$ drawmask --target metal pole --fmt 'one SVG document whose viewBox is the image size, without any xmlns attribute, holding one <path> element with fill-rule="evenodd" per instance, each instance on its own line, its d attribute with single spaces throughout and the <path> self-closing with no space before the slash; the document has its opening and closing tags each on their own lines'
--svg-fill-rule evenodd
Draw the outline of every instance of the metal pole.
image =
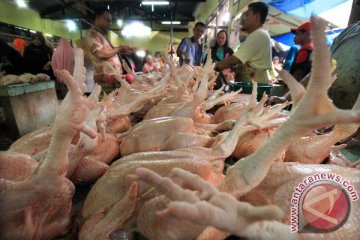
<svg viewBox="0 0 360 240">
<path fill-rule="evenodd" d="M 171 57 L 173 60 L 173 55 L 172 51 L 173 45 L 173 25 L 172 21 L 173 23 L 173 18 L 172 5 L 170 5 L 170 47 Z"/>
<path fill-rule="evenodd" d="M 81 40 L 83 38 L 82 29 L 82 25 L 81 20 L 77 19 L 78 26 L 79 26 L 80 36 Z"/>
</svg>

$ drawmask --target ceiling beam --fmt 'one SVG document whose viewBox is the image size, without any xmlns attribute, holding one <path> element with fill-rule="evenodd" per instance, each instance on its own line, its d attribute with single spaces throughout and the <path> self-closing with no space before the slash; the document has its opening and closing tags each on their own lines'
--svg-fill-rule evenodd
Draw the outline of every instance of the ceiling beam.
<svg viewBox="0 0 360 240">
<path fill-rule="evenodd" d="M 163 15 L 158 14 L 156 11 L 152 12 L 150 12 L 146 10 L 143 10 L 145 9 L 140 7 L 136 5 L 138 4 L 134 4 L 133 3 L 132 8 L 139 10 L 141 12 L 145 13 L 145 15 L 149 15 L 149 13 L 151 17 L 152 16 L 156 18 L 161 18 L 159 19 L 163 18 Z"/>
<path fill-rule="evenodd" d="M 178 15 L 182 16 L 180 17 L 184 17 L 184 18 L 189 20 L 190 21 L 195 21 L 195 17 L 191 15 L 178 11 L 174 12 Z"/>
</svg>

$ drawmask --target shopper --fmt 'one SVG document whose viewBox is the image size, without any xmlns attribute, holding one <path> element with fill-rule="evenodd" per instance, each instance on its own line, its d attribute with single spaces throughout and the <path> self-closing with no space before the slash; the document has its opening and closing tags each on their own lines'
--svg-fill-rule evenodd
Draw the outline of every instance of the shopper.
<svg viewBox="0 0 360 240">
<path fill-rule="evenodd" d="M 164 65 L 161 54 L 158 50 L 156 53 L 155 51 L 154 58 L 154 62 L 159 69 L 162 70 Z"/>
<path fill-rule="evenodd" d="M 336 60 L 336 68 L 334 72 L 336 79 L 329 90 L 329 96 L 337 107 L 345 109 L 350 109 L 355 103 L 360 93 L 360 49 L 359 45 L 360 37 L 360 20 L 345 28 L 334 40 L 330 48 L 332 59 Z M 284 95 L 271 97 L 267 102 L 267 104 L 271 105 L 291 100 L 290 92 L 286 92 Z M 311 72 L 299 82 L 306 87 L 310 78 Z"/>
<path fill-rule="evenodd" d="M 307 22 L 302 24 L 296 28 L 292 28 L 291 31 L 295 36 L 294 43 L 301 46 L 299 50 L 297 51 L 294 62 L 292 64 L 290 69 L 290 73 L 299 81 L 308 74 L 311 70 L 311 54 L 313 50 L 313 47 L 310 34 L 311 26 L 310 22 Z"/>
<path fill-rule="evenodd" d="M 148 74 L 154 72 L 159 72 L 160 70 L 159 68 L 155 63 L 152 56 L 150 55 L 149 54 L 146 58 L 146 61 L 143 67 L 142 71 L 144 74 Z"/>
<path fill-rule="evenodd" d="M 202 62 L 203 48 L 202 50 L 203 47 L 200 41 L 204 33 L 206 28 L 205 24 L 201 22 L 197 22 L 193 30 L 193 36 L 190 38 L 183 38 L 176 52 L 180 59 L 180 66 L 184 64 L 184 63 L 193 65 L 194 66 L 200 66 Z"/>
<path fill-rule="evenodd" d="M 226 31 L 225 30 L 221 30 L 217 33 L 215 45 L 211 48 L 211 55 L 212 59 L 215 63 L 219 62 L 232 55 L 233 55 L 234 51 L 229 47 L 228 40 L 228 36 Z"/>
</svg>

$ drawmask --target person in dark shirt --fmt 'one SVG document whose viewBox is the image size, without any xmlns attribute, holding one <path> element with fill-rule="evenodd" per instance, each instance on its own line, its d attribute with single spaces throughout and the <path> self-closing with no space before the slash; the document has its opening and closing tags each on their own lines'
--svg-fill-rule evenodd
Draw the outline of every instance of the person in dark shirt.
<svg viewBox="0 0 360 240">
<path fill-rule="evenodd" d="M 41 33 L 37 32 L 34 36 L 30 45 L 25 48 L 23 57 L 25 66 L 25 71 L 29 73 L 35 74 L 40 73 L 45 73 L 49 75 L 52 75 L 51 63 L 52 52 L 53 52 L 51 48 L 50 47 L 46 45 L 44 36 Z"/>
<path fill-rule="evenodd" d="M 292 64 L 291 69 L 290 67 L 290 72 L 294 77 L 296 79 L 299 81 L 307 75 L 311 70 L 311 55 L 313 48 L 313 46 L 311 40 L 310 31 L 311 27 L 310 22 L 307 22 L 302 24 L 296 28 L 291 29 L 291 32 L 295 34 L 295 36 L 294 43 L 301 46 L 297 53 L 296 52 L 295 60 Z"/>
<path fill-rule="evenodd" d="M 23 60 L 19 52 L 14 49 L 1 39 L 0 40 L 0 62 L 1 66 L 0 71 L 4 71 L 6 75 L 7 74 L 16 74 L 16 75 L 24 73 L 23 62 Z"/>
<path fill-rule="evenodd" d="M 226 31 L 225 30 L 221 30 L 217 33 L 215 45 L 211 48 L 211 56 L 213 60 L 215 63 L 219 62 L 223 60 L 227 57 L 233 55 L 234 51 L 229 47 L 228 40 L 228 36 Z"/>
</svg>

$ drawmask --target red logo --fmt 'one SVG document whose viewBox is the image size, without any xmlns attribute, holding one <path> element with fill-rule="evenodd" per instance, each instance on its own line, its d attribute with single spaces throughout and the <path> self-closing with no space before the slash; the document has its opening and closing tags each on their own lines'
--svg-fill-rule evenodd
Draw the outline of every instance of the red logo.
<svg viewBox="0 0 360 240">
<path fill-rule="evenodd" d="M 332 232 L 344 225 L 349 216 L 351 208 L 350 200 L 346 192 L 340 185 L 330 182 L 321 182 L 316 184 L 305 190 L 302 196 L 301 202 L 301 206 L 299 206 L 300 220 L 299 232 Z"/>
</svg>

